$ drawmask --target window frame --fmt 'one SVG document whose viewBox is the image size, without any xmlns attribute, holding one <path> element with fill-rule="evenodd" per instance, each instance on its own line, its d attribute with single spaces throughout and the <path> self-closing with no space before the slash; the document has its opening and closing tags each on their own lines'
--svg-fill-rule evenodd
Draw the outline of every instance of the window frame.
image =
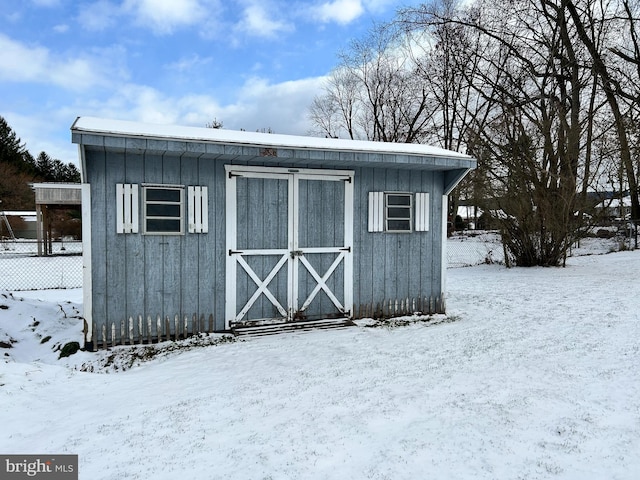
<svg viewBox="0 0 640 480">
<path fill-rule="evenodd" d="M 143 226 L 142 233 L 145 235 L 185 235 L 185 185 L 163 184 L 142 184 L 142 194 Z M 179 216 L 165 215 L 148 215 L 148 205 L 179 205 Z M 180 195 L 179 201 L 161 200 L 148 200 L 148 192 L 151 190 L 165 190 L 178 191 Z M 148 220 L 179 220 L 179 230 L 149 230 L 148 225 Z"/>
<path fill-rule="evenodd" d="M 391 233 L 412 233 L 414 230 L 414 194 L 411 192 L 390 192 L 384 191 L 384 231 Z M 389 201 L 390 197 L 404 197 L 409 199 L 408 205 L 396 204 L 390 204 Z M 408 229 L 395 229 L 389 228 L 390 221 L 400 222 L 408 222 Z M 404 216 L 389 216 L 390 209 L 402 209 L 408 211 L 408 217 Z"/>
</svg>

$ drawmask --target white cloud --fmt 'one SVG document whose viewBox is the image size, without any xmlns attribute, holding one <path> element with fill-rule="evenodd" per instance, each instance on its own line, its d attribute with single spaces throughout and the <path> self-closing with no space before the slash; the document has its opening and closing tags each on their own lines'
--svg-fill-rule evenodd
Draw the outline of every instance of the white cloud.
<svg viewBox="0 0 640 480">
<path fill-rule="evenodd" d="M 8 112 L 3 115 L 35 156 L 42 150 L 65 162 L 77 162 L 77 147 L 69 141 L 69 128 L 77 116 L 97 116 L 107 118 L 138 121 L 158 124 L 204 126 L 216 118 L 224 123 L 224 128 L 251 131 L 271 128 L 275 133 L 305 135 L 312 128 L 307 117 L 309 104 L 320 91 L 323 83 L 323 77 L 310 78 L 274 84 L 263 78 L 255 77 L 247 81 L 235 94 L 235 100 L 224 103 L 210 95 L 191 94 L 180 96 L 172 96 L 151 87 L 129 83 L 114 85 L 108 98 L 100 98 L 93 90 L 75 96 L 74 101 L 61 108 L 54 109 L 44 106 L 37 116 Z"/>
<path fill-rule="evenodd" d="M 135 15 L 137 22 L 142 25 L 148 25 L 156 32 L 162 34 L 172 33 L 177 28 L 198 24 L 211 14 L 211 10 L 218 8 L 217 1 L 187 0 L 125 0 L 123 4 L 124 11 L 131 12 Z"/>
<path fill-rule="evenodd" d="M 121 9 L 116 5 L 106 0 L 100 0 L 100 1 L 81 7 L 78 17 L 78 21 L 82 27 L 88 30 L 98 31 L 102 31 L 115 25 L 118 17 L 121 15 Z"/>
<path fill-rule="evenodd" d="M 270 38 L 277 36 L 277 34 L 289 32 L 294 29 L 293 25 L 284 21 L 276 19 L 269 15 L 269 10 L 275 10 L 268 8 L 268 4 L 261 2 L 252 1 L 244 8 L 241 20 L 236 25 L 236 31 L 242 32 L 252 36 Z"/>
<path fill-rule="evenodd" d="M 263 78 L 255 77 L 248 80 L 235 94 L 235 100 L 225 103 L 210 95 L 192 94 L 180 96 L 172 96 L 148 86 L 132 84 L 123 84 L 116 89 L 108 99 L 78 99 L 78 107 L 68 108 L 67 115 L 74 118 L 78 115 L 88 115 L 161 124 L 204 126 L 214 118 L 223 121 L 225 128 L 252 131 L 269 127 L 277 133 L 305 135 L 311 128 L 307 118 L 308 108 L 314 97 L 320 92 L 323 82 L 323 77 L 311 78 L 274 84 Z"/>
<path fill-rule="evenodd" d="M 124 0 L 119 4 L 112 0 L 100 0 L 83 7 L 78 17 L 81 25 L 90 30 L 104 30 L 115 25 L 119 18 L 131 17 L 137 26 L 149 29 L 160 35 L 173 33 L 177 29 L 199 25 L 205 25 L 218 15 L 220 11 L 220 0 Z"/>
<path fill-rule="evenodd" d="M 380 13 L 386 11 L 390 7 L 398 3 L 397 0 L 362 0 L 365 8 L 368 11 L 376 13 Z"/>
<path fill-rule="evenodd" d="M 188 72 L 193 69 L 210 64 L 213 59 L 210 57 L 201 57 L 195 53 L 187 57 L 184 57 L 175 62 L 170 63 L 165 66 L 166 69 L 176 71 L 181 73 Z"/>
<path fill-rule="evenodd" d="M 60 5 L 60 0 L 31 0 L 32 3 L 37 6 L 42 7 L 56 7 Z"/>
<path fill-rule="evenodd" d="M 58 24 L 53 27 L 53 30 L 57 33 L 66 33 L 69 29 L 69 25 L 65 24 Z"/>
<path fill-rule="evenodd" d="M 27 82 L 47 84 L 51 84 L 67 90 L 79 91 L 105 85 L 113 80 L 114 73 L 103 56 L 105 52 L 97 52 L 96 58 L 76 54 L 68 58 L 53 54 L 46 48 L 41 46 L 31 46 L 15 41 L 8 37 L 0 34 L 0 49 L 3 53 L 0 57 L 0 80 L 12 82 Z M 109 69 L 109 75 L 105 74 Z"/>
<path fill-rule="evenodd" d="M 273 12 L 281 12 L 287 7 L 259 0 L 238 0 L 232 9 L 240 11 L 240 19 L 233 24 L 223 14 L 225 9 L 231 9 L 219 0 L 123 0 L 119 3 L 115 0 L 99 0 L 81 8 L 78 18 L 80 25 L 89 30 L 101 31 L 112 27 L 121 19 L 131 18 L 136 26 L 151 30 L 160 35 L 170 34 L 181 28 L 197 28 L 200 35 L 204 38 L 224 37 L 223 31 L 232 31 L 239 34 L 255 37 L 272 38 L 282 33 L 294 31 L 294 23 L 283 19 L 293 13 L 285 11 L 278 16 Z"/>
<path fill-rule="evenodd" d="M 78 153 L 77 146 L 72 144 L 69 137 L 69 128 L 75 118 L 68 115 L 53 111 L 42 112 L 38 115 L 27 115 L 9 111 L 2 114 L 12 128 L 26 145 L 29 152 L 35 157 L 42 151 L 47 152 L 50 156 L 66 163 L 71 162 L 78 164 Z"/>
<path fill-rule="evenodd" d="M 311 126 L 308 120 L 308 109 L 313 99 L 321 90 L 323 82 L 323 77 L 316 77 L 273 84 L 264 78 L 254 77 L 247 81 L 237 94 L 239 100 L 231 105 L 226 106 L 217 118 L 224 121 L 225 128 L 244 129 L 251 131 L 266 128 L 270 128 L 277 133 L 304 135 L 309 131 Z"/>
<path fill-rule="evenodd" d="M 347 24 L 356 19 L 364 13 L 364 9 L 361 0 L 332 0 L 334 1 L 324 3 L 314 8 L 314 16 L 324 23 L 335 22 L 341 24 Z"/>
</svg>

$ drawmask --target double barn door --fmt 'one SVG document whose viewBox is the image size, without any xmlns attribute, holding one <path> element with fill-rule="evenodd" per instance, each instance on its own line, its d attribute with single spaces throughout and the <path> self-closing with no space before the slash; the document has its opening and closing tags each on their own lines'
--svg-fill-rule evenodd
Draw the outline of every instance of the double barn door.
<svg viewBox="0 0 640 480">
<path fill-rule="evenodd" d="M 233 166 L 226 166 L 226 250 L 227 254 L 226 275 L 226 329 L 238 324 L 258 322 L 281 322 L 327 318 L 350 317 L 352 308 L 353 270 L 353 171 L 344 171 Z"/>
</svg>

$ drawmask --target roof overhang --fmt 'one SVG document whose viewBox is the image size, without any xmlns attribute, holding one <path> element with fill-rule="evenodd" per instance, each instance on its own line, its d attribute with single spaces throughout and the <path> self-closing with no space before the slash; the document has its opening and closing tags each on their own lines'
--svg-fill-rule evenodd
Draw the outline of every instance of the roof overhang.
<svg viewBox="0 0 640 480">
<path fill-rule="evenodd" d="M 31 187 L 35 192 L 35 201 L 36 205 L 54 204 L 57 205 L 81 205 L 81 184 L 77 183 L 69 184 L 71 183 L 42 182 L 44 183 L 32 183 Z"/>
<path fill-rule="evenodd" d="M 134 122 L 110 120 L 91 117 L 79 117 L 72 126 L 72 142 L 88 150 L 124 151 L 133 153 L 166 154 L 227 161 L 260 162 L 264 164 L 300 163 L 308 166 L 319 165 L 338 165 L 349 168 L 360 167 L 397 168 L 401 169 L 451 171 L 451 178 L 446 184 L 457 183 L 470 170 L 476 167 L 476 160 L 467 155 L 435 147 L 418 144 L 392 143 L 298 136 L 192 127 L 147 124 Z"/>
</svg>

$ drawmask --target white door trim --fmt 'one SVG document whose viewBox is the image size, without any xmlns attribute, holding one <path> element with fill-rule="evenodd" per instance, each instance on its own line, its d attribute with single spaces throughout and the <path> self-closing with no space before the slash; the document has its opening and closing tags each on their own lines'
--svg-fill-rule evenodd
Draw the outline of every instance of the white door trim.
<svg viewBox="0 0 640 480">
<path fill-rule="evenodd" d="M 321 290 L 325 292 L 333 304 L 347 316 L 351 316 L 353 309 L 353 182 L 354 172 L 350 170 L 333 170 L 225 165 L 226 181 L 226 236 L 225 329 L 230 329 L 232 322 L 240 321 L 259 297 L 264 294 L 284 318 L 292 319 L 298 311 L 306 309 Z M 287 250 L 275 249 L 249 250 L 245 255 L 282 255 L 276 265 L 264 279 L 260 279 L 243 258 L 245 253 L 237 250 L 237 189 L 235 179 L 238 177 L 287 179 L 289 191 L 288 198 L 288 235 Z M 345 185 L 344 218 L 344 244 L 339 247 L 306 247 L 300 248 L 298 236 L 299 214 L 298 202 L 299 190 L 299 180 L 343 181 Z M 237 273 L 238 265 L 242 267 L 256 285 L 257 289 L 239 312 L 236 297 Z M 288 285 L 286 310 L 268 289 L 269 284 L 286 263 L 287 267 Z M 329 269 L 322 275 L 303 257 L 304 253 L 339 253 Z M 344 276 L 343 306 L 327 285 L 328 280 L 342 261 Z M 299 282 L 300 264 L 304 267 L 314 279 L 318 283 L 306 299 L 299 299 Z"/>
</svg>

